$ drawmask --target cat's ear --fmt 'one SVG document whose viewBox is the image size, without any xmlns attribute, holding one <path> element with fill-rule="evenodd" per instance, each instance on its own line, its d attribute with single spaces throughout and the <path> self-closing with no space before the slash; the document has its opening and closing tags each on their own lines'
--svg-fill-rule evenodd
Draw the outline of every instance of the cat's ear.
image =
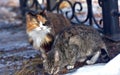
<svg viewBox="0 0 120 75">
<path fill-rule="evenodd" d="M 31 19 L 36 17 L 35 13 L 33 12 L 27 12 L 26 14 L 26 18 L 27 20 L 31 20 Z"/>
<path fill-rule="evenodd" d="M 32 11 L 28 12 L 27 11 L 27 15 L 31 16 L 35 16 L 35 12 L 30 12 Z"/>
<path fill-rule="evenodd" d="M 38 14 L 43 15 L 45 16 L 47 14 L 47 10 L 45 9 L 43 10 Z"/>
</svg>

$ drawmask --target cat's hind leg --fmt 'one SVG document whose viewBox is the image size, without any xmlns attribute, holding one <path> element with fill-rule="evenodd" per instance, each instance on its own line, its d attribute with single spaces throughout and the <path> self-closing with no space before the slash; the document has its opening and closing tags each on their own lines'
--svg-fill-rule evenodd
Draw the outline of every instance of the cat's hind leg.
<svg viewBox="0 0 120 75">
<path fill-rule="evenodd" d="M 87 64 L 94 64 L 98 59 L 101 53 L 101 51 L 98 51 L 94 54 L 96 55 L 93 55 L 91 59 L 86 61 Z"/>
</svg>

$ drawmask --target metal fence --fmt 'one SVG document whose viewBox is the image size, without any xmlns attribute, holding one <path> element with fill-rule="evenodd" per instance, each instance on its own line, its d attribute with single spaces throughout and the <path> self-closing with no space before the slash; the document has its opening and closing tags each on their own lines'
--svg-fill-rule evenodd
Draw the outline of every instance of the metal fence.
<svg viewBox="0 0 120 75">
<path fill-rule="evenodd" d="M 111 40 L 116 41 L 120 41 L 120 29 L 119 18 L 120 14 L 118 10 L 118 0 L 98 0 L 99 7 L 103 10 L 101 10 L 102 12 L 102 17 L 98 22 L 96 19 L 94 15 L 93 8 L 93 3 L 92 5 L 93 0 L 87 0 L 85 1 L 87 5 L 87 12 L 86 12 L 87 14 L 85 19 L 84 20 L 80 20 L 78 15 L 76 13 L 76 6 L 79 6 L 79 10 L 77 10 L 77 12 L 81 12 L 84 9 L 82 5 L 82 2 L 77 2 L 77 1 L 73 3 L 69 0 L 42 0 L 44 4 L 45 3 L 46 3 L 45 6 L 46 4 L 46 9 L 51 12 L 55 12 L 56 11 L 58 13 L 64 14 L 64 16 L 66 16 L 71 22 L 71 23 L 75 24 L 76 23 L 80 24 L 82 23 L 86 23 L 90 25 L 95 25 L 99 31 L 103 33 L 105 36 Z M 25 13 L 30 10 L 36 10 L 34 11 L 41 9 L 43 9 L 43 4 L 41 4 L 37 1 L 39 0 L 20 0 L 20 6 L 23 16 L 25 16 Z M 62 11 L 64 10 L 60 9 L 60 6 L 63 1 L 66 1 L 69 5 L 69 9 L 71 10 L 67 11 Z M 70 17 L 69 14 L 69 13 L 71 13 Z"/>
</svg>

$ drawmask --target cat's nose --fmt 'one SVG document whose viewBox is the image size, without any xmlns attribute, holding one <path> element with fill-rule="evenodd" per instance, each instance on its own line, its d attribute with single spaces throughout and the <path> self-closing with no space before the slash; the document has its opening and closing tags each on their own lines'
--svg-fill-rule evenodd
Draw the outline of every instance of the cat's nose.
<svg viewBox="0 0 120 75">
<path fill-rule="evenodd" d="M 43 30 L 43 27 L 39 28 L 42 30 Z"/>
<path fill-rule="evenodd" d="M 43 26 L 40 27 L 41 31 L 42 30 L 46 28 Z"/>
</svg>

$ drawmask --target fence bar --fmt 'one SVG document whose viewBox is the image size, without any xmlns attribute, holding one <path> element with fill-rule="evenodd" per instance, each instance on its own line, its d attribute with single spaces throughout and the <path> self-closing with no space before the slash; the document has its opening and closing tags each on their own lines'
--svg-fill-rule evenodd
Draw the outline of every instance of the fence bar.
<svg viewBox="0 0 120 75">
<path fill-rule="evenodd" d="M 100 5 L 102 8 L 103 23 L 103 28 L 101 28 L 103 32 L 104 35 L 108 38 L 114 41 L 120 41 L 120 28 L 119 19 L 120 13 L 118 11 L 118 0 L 98 0 Z M 93 8 L 92 5 L 92 1 L 94 0 L 86 0 L 88 7 L 88 16 L 86 20 L 85 21 L 88 19 L 89 19 L 90 26 L 91 25 L 93 24 L 93 20 L 94 20 L 92 8 Z M 60 5 L 56 3 L 59 1 L 65 1 L 63 0 L 46 0 L 47 2 L 47 10 L 51 12 L 55 10 L 51 10 L 55 7 L 59 8 L 57 7 L 60 7 L 57 5 Z M 22 12 L 22 15 L 25 16 L 25 12 L 28 10 L 24 9 L 27 7 L 27 1 L 29 0 L 19 0 L 20 2 L 20 8 Z M 33 5 L 35 1 L 36 1 L 36 8 L 37 6 L 36 10 L 38 10 L 37 7 L 38 9 L 37 4 L 38 6 L 37 0 L 35 0 L 33 1 Z M 31 8 L 26 8 L 28 9 L 32 8 L 30 7 Z"/>
<path fill-rule="evenodd" d="M 25 15 L 26 10 L 24 9 L 27 5 L 26 6 L 27 0 L 19 0 L 21 13 L 24 17 Z"/>
<path fill-rule="evenodd" d="M 103 26 L 104 24 L 103 30 L 106 37 L 114 41 L 120 41 L 120 30 L 119 21 L 119 17 L 114 15 L 113 16 L 114 11 L 118 12 L 118 0 L 101 0 L 102 2 L 102 9 L 103 15 L 102 13 L 103 17 Z"/>
<path fill-rule="evenodd" d="M 92 0 L 86 0 L 87 2 L 88 7 L 88 11 L 89 23 L 91 25 L 93 25 L 92 16 L 93 18 L 92 6 Z"/>
<path fill-rule="evenodd" d="M 47 10 L 49 11 L 53 11 L 51 9 L 53 8 L 56 3 L 57 0 L 47 0 Z"/>
</svg>

